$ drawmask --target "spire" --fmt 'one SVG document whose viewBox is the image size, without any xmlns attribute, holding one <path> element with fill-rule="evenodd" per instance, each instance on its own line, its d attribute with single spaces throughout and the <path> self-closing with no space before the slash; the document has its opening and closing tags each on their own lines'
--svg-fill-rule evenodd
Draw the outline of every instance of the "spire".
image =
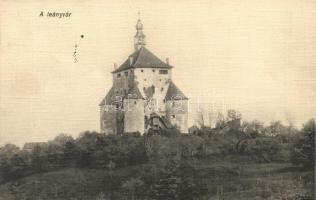
<svg viewBox="0 0 316 200">
<path fill-rule="evenodd" d="M 136 25 L 136 29 L 137 31 L 135 36 L 134 37 L 134 45 L 135 51 L 139 50 L 141 47 L 146 45 L 145 39 L 146 37 L 143 33 L 143 25 L 140 19 L 140 14 L 138 11 L 138 20 Z"/>
</svg>

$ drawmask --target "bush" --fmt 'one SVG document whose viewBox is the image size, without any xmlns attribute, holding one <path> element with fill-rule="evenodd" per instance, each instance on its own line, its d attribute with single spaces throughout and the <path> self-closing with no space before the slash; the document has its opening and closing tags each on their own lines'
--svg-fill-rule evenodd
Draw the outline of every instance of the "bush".
<svg viewBox="0 0 316 200">
<path fill-rule="evenodd" d="M 270 162 L 274 160 L 274 156 L 280 152 L 281 148 L 280 143 L 276 140 L 272 138 L 256 138 L 254 139 L 247 139 L 240 142 L 237 147 L 237 152 L 242 154 L 251 156 L 254 161 L 263 162 Z"/>
<path fill-rule="evenodd" d="M 312 119 L 305 124 L 304 124 L 300 134 L 299 134 L 298 138 L 294 143 L 291 153 L 291 161 L 292 163 L 297 165 L 301 165 L 308 168 L 313 168 L 314 162 L 314 157 L 315 159 L 314 152 L 315 132 L 315 119 Z"/>
</svg>

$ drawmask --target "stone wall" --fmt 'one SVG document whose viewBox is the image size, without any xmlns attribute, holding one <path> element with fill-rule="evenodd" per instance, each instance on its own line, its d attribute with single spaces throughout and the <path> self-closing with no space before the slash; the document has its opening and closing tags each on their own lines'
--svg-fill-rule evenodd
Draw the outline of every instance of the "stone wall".
<svg viewBox="0 0 316 200">
<path fill-rule="evenodd" d="M 132 84 L 134 84 L 134 73 L 133 69 L 129 69 L 131 70 L 125 70 L 120 72 L 114 73 L 113 74 L 113 87 L 114 87 L 117 94 L 121 95 L 126 94 L 123 92 L 128 92 L 128 89 L 131 88 Z"/>
<path fill-rule="evenodd" d="M 140 132 L 142 135 L 144 132 L 145 127 L 144 120 L 144 100 L 142 99 L 125 99 L 124 102 L 124 111 L 125 115 L 124 122 L 124 132 Z"/>
<path fill-rule="evenodd" d="M 100 115 L 100 127 L 101 133 L 103 133 L 107 135 L 110 134 L 118 134 L 123 133 L 124 123 L 124 114 L 121 110 L 117 110 L 114 105 L 106 105 L 102 107 L 101 106 Z"/>
<path fill-rule="evenodd" d="M 167 109 L 166 116 L 169 121 L 171 124 L 179 129 L 181 133 L 188 133 L 188 100 L 171 100 L 167 101 Z"/>
</svg>

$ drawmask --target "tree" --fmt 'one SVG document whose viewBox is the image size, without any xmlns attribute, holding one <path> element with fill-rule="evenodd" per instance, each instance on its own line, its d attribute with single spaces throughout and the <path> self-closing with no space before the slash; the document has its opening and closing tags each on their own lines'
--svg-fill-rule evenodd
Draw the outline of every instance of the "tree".
<svg viewBox="0 0 316 200">
<path fill-rule="evenodd" d="M 285 129 L 285 128 L 281 121 L 272 121 L 268 127 L 266 129 L 266 134 L 269 136 L 275 136 L 282 133 Z"/>
<path fill-rule="evenodd" d="M 72 136 L 70 135 L 65 134 L 61 133 L 62 134 L 57 135 L 51 143 L 53 143 L 57 145 L 63 146 L 68 142 L 74 142 L 74 140 Z"/>
<path fill-rule="evenodd" d="M 269 138 L 259 137 L 258 138 L 252 139 L 247 139 L 242 141 L 238 143 L 237 147 L 237 151 L 242 154 L 251 156 L 253 159 L 257 161 L 270 162 L 275 158 L 273 157 L 281 151 L 281 147 L 279 141 L 273 138 Z"/>
<path fill-rule="evenodd" d="M 141 187 L 144 183 L 140 178 L 130 178 L 130 179 L 126 181 L 122 184 L 122 188 L 127 191 L 127 192 L 129 199 L 133 200 L 137 199 L 136 193 L 137 195 L 137 189 Z"/>
<path fill-rule="evenodd" d="M 248 138 L 255 138 L 257 137 L 264 132 L 264 128 L 263 123 L 257 120 L 255 120 L 248 122 L 244 122 L 242 125 L 242 130 Z"/>
<path fill-rule="evenodd" d="M 45 159 L 45 155 L 44 150 L 40 145 L 35 145 L 32 151 L 31 155 L 32 165 L 36 172 L 42 172 L 40 171 L 44 170 L 45 164 L 47 164 Z"/>
<path fill-rule="evenodd" d="M 179 189 L 180 189 L 179 185 L 181 180 L 180 179 L 178 173 L 180 165 L 179 160 L 174 159 L 170 159 L 164 167 L 164 172 L 160 175 L 158 180 L 151 186 L 150 191 L 150 199 L 155 200 L 159 200 L 163 199 L 164 200 L 175 200 L 179 199 Z"/>
<path fill-rule="evenodd" d="M 10 157 L 19 152 L 20 148 L 13 144 L 8 144 L 4 145 L 4 147 L 0 147 L 0 158 L 3 157 Z"/>
<path fill-rule="evenodd" d="M 220 112 L 219 111 L 217 118 L 216 123 L 215 127 L 216 125 L 216 128 L 220 128 L 224 126 L 226 121 L 225 122 L 225 118 L 224 115 Z"/>
<path fill-rule="evenodd" d="M 315 159 L 314 152 L 315 132 L 315 119 L 311 119 L 305 124 L 304 124 L 298 139 L 297 140 L 294 144 L 291 153 L 291 162 L 294 164 L 298 165 L 302 165 L 307 168 L 313 168 L 314 162 L 314 157 Z"/>
<path fill-rule="evenodd" d="M 227 121 L 231 121 L 239 119 L 241 119 L 241 113 L 233 109 L 229 109 L 228 111 L 227 109 Z"/>
</svg>

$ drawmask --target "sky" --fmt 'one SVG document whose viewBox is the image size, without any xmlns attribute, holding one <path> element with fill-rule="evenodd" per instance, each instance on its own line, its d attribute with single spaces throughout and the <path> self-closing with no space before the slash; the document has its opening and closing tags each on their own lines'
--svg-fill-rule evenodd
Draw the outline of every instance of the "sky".
<svg viewBox="0 0 316 200">
<path fill-rule="evenodd" d="M 174 82 L 189 98 L 189 125 L 196 123 L 195 117 L 199 107 L 205 112 L 223 112 L 231 108 L 241 112 L 244 120 L 261 120 L 267 124 L 274 120 L 280 120 L 284 123 L 291 123 L 300 128 L 305 121 L 315 116 L 316 104 L 316 0 L 185 0 L 180 2 L 175 0 L 150 1 L 122 0 L 117 1 L 85 0 L 72 0 L 61 2 L 44 0 L 16 1 L 2 0 L 0 6 L 0 144 L 13 143 L 21 146 L 26 142 L 36 142 L 50 140 L 60 133 L 72 134 L 75 138 L 81 132 L 87 130 L 99 130 L 99 103 L 112 85 L 112 77 L 113 63 L 122 64 L 133 51 L 133 37 L 136 31 L 135 27 L 139 11 L 147 41 L 147 48 L 164 61 L 167 56 L 174 67 L 172 75 Z M 54 18 L 46 16 L 47 12 L 71 12 L 70 18 Z M 76 43 L 77 61 L 75 64 L 73 55 Z M 39 16 L 43 10 L 44 16 Z"/>
</svg>

